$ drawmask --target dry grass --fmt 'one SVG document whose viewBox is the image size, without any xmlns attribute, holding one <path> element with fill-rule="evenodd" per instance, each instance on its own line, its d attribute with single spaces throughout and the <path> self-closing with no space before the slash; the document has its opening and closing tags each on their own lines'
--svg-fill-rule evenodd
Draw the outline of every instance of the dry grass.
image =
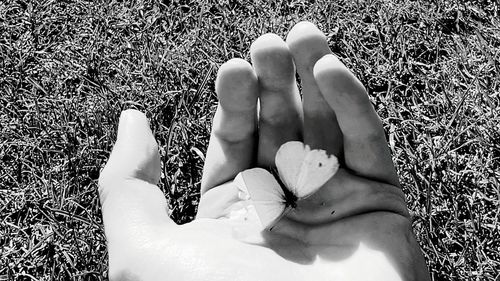
<svg viewBox="0 0 500 281">
<path fill-rule="evenodd" d="M 330 46 L 367 86 L 374 104 L 383 119 L 392 151 L 414 219 L 415 230 L 424 250 L 434 280 L 499 280 L 500 262 L 500 170 L 500 35 L 499 4 L 495 1 L 437 1 L 427 2 L 387 0 L 359 1 L 290 1 L 286 4 L 271 4 L 266 1 L 86 1 L 82 0 L 56 1 L 41 0 L 0 2 L 0 280 L 106 280 L 107 258 L 96 181 L 113 143 L 119 112 L 126 108 L 137 108 L 147 113 L 160 145 L 164 167 L 160 187 L 168 198 L 174 220 L 182 223 L 192 219 L 197 205 L 202 160 L 196 150 L 205 153 L 212 116 L 216 105 L 213 83 L 218 65 L 233 57 L 248 58 L 249 44 L 262 33 L 273 32 L 283 36 L 296 21 L 308 19 L 328 33 Z"/>
</svg>

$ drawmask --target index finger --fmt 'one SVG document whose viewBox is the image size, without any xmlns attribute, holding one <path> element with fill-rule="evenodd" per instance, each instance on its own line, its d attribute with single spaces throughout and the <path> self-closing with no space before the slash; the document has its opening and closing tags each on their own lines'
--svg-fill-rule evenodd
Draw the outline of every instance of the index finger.
<svg viewBox="0 0 500 281">
<path fill-rule="evenodd" d="M 258 85 L 257 77 L 251 65 L 242 59 L 232 59 L 221 66 L 218 72 L 216 83 L 216 90 L 219 100 L 218 107 L 214 117 L 211 135 L 204 167 L 201 185 L 201 193 L 203 194 L 210 189 L 233 179 L 241 171 L 250 167 L 255 161 L 255 156 Z"/>
</svg>

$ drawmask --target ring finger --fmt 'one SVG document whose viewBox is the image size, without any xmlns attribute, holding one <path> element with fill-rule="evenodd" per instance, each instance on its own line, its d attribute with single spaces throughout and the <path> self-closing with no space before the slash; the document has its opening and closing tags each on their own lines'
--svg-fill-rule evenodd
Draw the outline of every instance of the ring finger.
<svg viewBox="0 0 500 281">
<path fill-rule="evenodd" d="M 322 96 L 319 88 L 313 75 L 313 68 L 316 61 L 325 55 L 331 53 L 324 34 L 313 24 L 309 22 L 300 22 L 292 28 L 287 37 L 287 43 L 291 51 L 301 80 L 303 99 L 304 123 L 304 142 L 314 148 L 325 149 L 328 153 L 336 155 L 342 162 L 342 135 L 337 122 L 335 113 Z"/>
</svg>

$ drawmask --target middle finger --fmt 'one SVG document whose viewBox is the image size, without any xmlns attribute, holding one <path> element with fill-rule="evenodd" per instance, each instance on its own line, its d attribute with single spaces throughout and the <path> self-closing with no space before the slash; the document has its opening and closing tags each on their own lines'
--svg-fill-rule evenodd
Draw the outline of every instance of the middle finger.
<svg viewBox="0 0 500 281">
<path fill-rule="evenodd" d="M 259 79 L 260 101 L 259 124 L 259 135 L 257 165 L 266 168 L 275 166 L 274 159 L 276 152 L 283 143 L 293 140 L 301 140 L 302 122 L 302 111 L 300 103 L 300 98 L 295 79 L 295 69 L 292 57 L 287 45 L 278 35 L 269 33 L 261 36 L 253 43 L 250 50 L 252 63 Z"/>
</svg>

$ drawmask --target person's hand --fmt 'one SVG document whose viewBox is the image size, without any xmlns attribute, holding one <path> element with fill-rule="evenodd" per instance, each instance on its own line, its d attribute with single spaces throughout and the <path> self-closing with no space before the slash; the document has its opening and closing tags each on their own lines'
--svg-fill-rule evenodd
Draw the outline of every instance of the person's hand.
<svg viewBox="0 0 500 281">
<path fill-rule="evenodd" d="M 142 113 L 131 110 L 123 112 L 120 120 L 117 142 L 99 180 L 103 217 L 108 244 L 110 280 L 430 280 L 420 248 L 414 237 L 403 193 L 400 189 L 381 123 L 362 85 L 330 51 L 324 35 L 311 23 L 303 22 L 296 25 L 288 35 L 286 43 L 276 35 L 266 34 L 257 39 L 251 46 L 252 65 L 242 59 L 232 59 L 220 67 L 216 83 L 219 104 L 215 115 L 202 180 L 202 194 L 196 220 L 184 225 L 176 225 L 168 216 L 166 200 L 156 185 L 160 176 L 160 164 L 156 142 Z M 271 231 L 261 229 L 251 208 L 244 208 L 233 179 L 240 171 L 257 166 L 266 168 L 274 166 L 274 155 L 282 143 L 298 139 L 314 148 L 321 148 L 338 157 L 342 168 L 315 194 L 298 202 L 298 206 L 279 221 Z M 295 78 L 295 69 L 300 76 L 303 97 L 301 101 Z"/>
</svg>

